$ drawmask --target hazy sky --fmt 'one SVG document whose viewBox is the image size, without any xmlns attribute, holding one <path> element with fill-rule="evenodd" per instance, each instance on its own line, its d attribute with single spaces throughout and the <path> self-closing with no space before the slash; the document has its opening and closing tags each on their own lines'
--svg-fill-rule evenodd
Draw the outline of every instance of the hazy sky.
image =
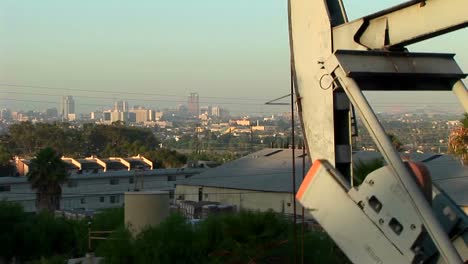
<svg viewBox="0 0 468 264">
<path fill-rule="evenodd" d="M 263 102 L 289 93 L 289 55 L 287 25 L 286 0 L 236 0 L 232 1 L 216 0 L 124 0 L 0 0 L 0 108 L 7 107 L 15 109 L 42 109 L 57 106 L 62 95 L 74 95 L 78 112 L 90 111 L 111 105 L 113 99 L 128 99 L 130 105 L 138 104 L 154 107 L 165 107 L 186 102 L 186 96 L 191 92 L 199 92 L 201 104 L 218 104 L 226 107 L 233 112 L 249 110 L 257 112 L 288 111 L 287 107 L 264 106 Z M 457 61 L 467 72 L 468 66 L 468 52 L 465 47 L 468 42 L 468 33 L 466 29 L 411 47 L 414 51 L 457 52 Z M 349 17 L 353 19 L 402 2 L 389 0 L 345 0 Z M 378 109 L 392 109 L 409 106 L 416 98 L 411 95 L 392 94 L 378 97 L 371 95 L 371 101 Z M 447 92 L 426 93 L 419 97 L 417 106 L 431 104 L 443 108 L 454 106 L 461 110 L 451 93 Z M 35 87 L 16 87 L 10 85 L 23 85 Z"/>
</svg>

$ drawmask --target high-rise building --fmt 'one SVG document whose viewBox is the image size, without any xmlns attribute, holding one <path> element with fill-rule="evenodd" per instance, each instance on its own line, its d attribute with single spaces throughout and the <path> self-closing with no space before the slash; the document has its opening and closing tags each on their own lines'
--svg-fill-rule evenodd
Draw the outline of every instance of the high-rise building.
<svg viewBox="0 0 468 264">
<path fill-rule="evenodd" d="M 99 120 L 103 119 L 103 112 L 99 111 L 94 111 L 90 113 L 90 119 L 93 120 L 99 121 Z"/>
<path fill-rule="evenodd" d="M 212 117 L 223 118 L 229 116 L 229 114 L 227 110 L 218 106 L 213 106 L 211 109 L 211 115 Z"/>
<path fill-rule="evenodd" d="M 106 111 L 104 112 L 103 113 L 102 118 L 103 122 L 107 123 L 111 123 L 112 121 L 112 112 L 110 111 Z"/>
<path fill-rule="evenodd" d="M 198 117 L 199 113 L 199 97 L 198 93 L 191 93 L 189 97 L 188 98 L 188 103 L 187 108 L 188 106 L 188 112 L 193 116 Z"/>
<path fill-rule="evenodd" d="M 69 114 L 75 114 L 75 104 L 74 100 L 72 96 L 64 96 L 62 97 L 61 106 L 61 111 L 60 113 L 62 118 L 67 119 L 68 119 Z"/>
<path fill-rule="evenodd" d="M 130 109 L 130 113 L 134 113 L 135 115 L 135 122 L 138 123 L 143 123 L 149 121 L 153 121 L 154 119 L 154 111 L 143 107 L 138 107 L 140 108 L 135 108 L 131 110 Z"/>
<path fill-rule="evenodd" d="M 153 120 L 158 121 L 159 121 L 163 118 L 164 114 L 165 113 L 161 111 L 157 111 L 156 113 L 155 111 L 155 119 Z"/>
<path fill-rule="evenodd" d="M 126 101 L 116 101 L 114 104 L 114 111 L 121 112 L 127 112 L 129 111 L 128 102 Z"/>
<path fill-rule="evenodd" d="M 220 117 L 221 115 L 221 108 L 218 106 L 214 106 L 211 108 L 212 112 L 211 110 L 211 115 L 214 117 Z"/>
<path fill-rule="evenodd" d="M 4 109 L 0 110 L 0 120 L 10 120 L 12 119 L 12 115 L 10 110 L 8 109 Z"/>
</svg>

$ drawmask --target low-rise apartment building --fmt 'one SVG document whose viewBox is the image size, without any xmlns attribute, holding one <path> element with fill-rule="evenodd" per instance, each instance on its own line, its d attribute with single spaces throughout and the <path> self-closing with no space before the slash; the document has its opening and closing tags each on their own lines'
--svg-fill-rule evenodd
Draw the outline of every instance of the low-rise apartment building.
<svg viewBox="0 0 468 264">
<path fill-rule="evenodd" d="M 80 209 L 93 210 L 122 206 L 124 192 L 136 190 L 161 190 L 168 191 L 172 195 L 177 182 L 188 178 L 205 170 L 207 168 L 185 168 L 163 169 L 154 169 L 151 162 L 140 156 L 126 158 L 119 158 L 99 159 L 95 157 L 80 159 L 62 158 L 69 166 L 69 180 L 62 187 L 61 209 L 66 210 Z M 29 164 L 29 160 L 17 159 L 17 165 L 23 169 L 23 176 L 9 177 L 0 177 L 0 200 L 5 200 L 17 202 L 24 206 L 25 211 L 32 212 L 36 211 L 35 198 L 36 193 L 31 188 L 26 176 Z"/>
</svg>

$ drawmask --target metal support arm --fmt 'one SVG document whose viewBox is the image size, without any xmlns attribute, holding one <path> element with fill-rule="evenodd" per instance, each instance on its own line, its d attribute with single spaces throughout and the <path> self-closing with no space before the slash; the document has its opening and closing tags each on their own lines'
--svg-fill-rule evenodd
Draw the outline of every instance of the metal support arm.
<svg viewBox="0 0 468 264">
<path fill-rule="evenodd" d="M 453 89 L 453 91 L 457 97 L 460 101 L 466 113 L 468 113 L 468 91 L 462 81 L 458 81 L 454 84 Z"/>
<path fill-rule="evenodd" d="M 333 42 L 335 50 L 340 49 L 389 49 L 395 47 L 401 47 L 412 44 L 468 26 L 468 19 L 467 4 L 466 0 L 413 0 L 368 16 L 333 28 Z"/>
<path fill-rule="evenodd" d="M 413 207 L 420 217 L 433 241 L 440 251 L 441 256 L 449 263 L 462 263 L 460 256 L 453 246 L 450 240 L 440 224 L 432 212 L 431 208 L 425 199 L 421 191 L 418 187 L 416 183 L 412 178 L 399 156 L 394 149 L 391 142 L 363 94 L 359 88 L 358 84 L 351 78 L 347 77 L 345 72 L 340 67 L 333 73 L 335 73 L 353 105 L 354 105 L 361 115 L 363 122 L 374 140 L 383 156 L 392 169 L 394 175 L 403 187 L 413 203 Z"/>
</svg>

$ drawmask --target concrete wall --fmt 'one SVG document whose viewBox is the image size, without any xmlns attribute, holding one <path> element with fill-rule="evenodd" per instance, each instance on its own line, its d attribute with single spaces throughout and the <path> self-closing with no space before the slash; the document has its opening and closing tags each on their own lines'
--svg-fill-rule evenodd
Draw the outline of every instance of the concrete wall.
<svg viewBox="0 0 468 264">
<path fill-rule="evenodd" d="M 277 192 L 267 192 L 232 189 L 213 187 L 201 187 L 203 201 L 211 201 L 226 204 L 236 205 L 238 210 L 252 210 L 265 211 L 272 210 L 278 213 L 293 214 L 293 203 L 294 201 L 291 193 Z M 175 196 L 174 194 L 175 199 L 183 200 L 198 201 L 199 195 L 199 186 L 181 185 L 176 185 Z M 301 213 L 302 208 L 298 202 L 297 205 L 297 214 Z M 306 211 L 306 217 L 310 218 L 312 216 Z"/>
</svg>

